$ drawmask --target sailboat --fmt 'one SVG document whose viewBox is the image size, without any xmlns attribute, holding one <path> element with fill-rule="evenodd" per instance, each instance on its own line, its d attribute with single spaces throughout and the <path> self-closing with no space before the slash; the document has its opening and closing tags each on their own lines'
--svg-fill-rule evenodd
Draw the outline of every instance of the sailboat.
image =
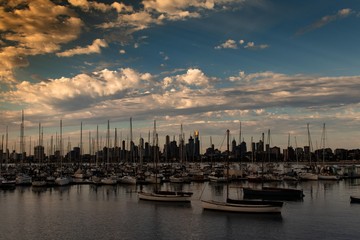
<svg viewBox="0 0 360 240">
<path fill-rule="evenodd" d="M 325 122 L 323 125 L 322 137 L 321 142 L 322 140 L 322 163 L 320 167 L 320 172 L 318 176 L 318 179 L 321 180 L 340 180 L 340 176 L 336 174 L 336 172 L 333 168 L 329 166 L 325 166 L 325 141 L 326 137 L 325 126 Z"/>
<path fill-rule="evenodd" d="M 207 210 L 213 210 L 229 212 L 254 213 L 281 213 L 282 205 L 283 207 L 283 202 L 279 201 L 252 200 L 247 200 L 233 199 L 229 198 L 229 181 L 227 181 L 227 192 L 226 201 L 222 202 L 213 200 L 201 200 L 202 207 Z M 227 178 L 229 175 L 229 130 L 227 130 L 227 150 L 228 154 L 227 163 Z"/>
<path fill-rule="evenodd" d="M 174 191 L 162 191 L 157 189 L 157 178 L 158 180 L 157 176 L 158 148 L 158 136 L 156 132 L 156 122 L 154 119 L 154 131 L 153 142 L 154 149 L 155 171 L 155 177 L 156 181 L 155 186 L 155 190 L 152 192 L 146 192 L 142 191 L 138 192 L 138 196 L 140 200 L 145 200 L 163 202 L 191 202 L 191 198 L 193 194 L 192 192 Z"/>
<path fill-rule="evenodd" d="M 274 187 L 264 187 L 263 184 L 263 180 L 261 188 L 244 187 L 243 189 L 243 193 L 245 198 L 252 198 L 278 200 L 300 200 L 304 198 L 303 190 L 299 189 L 292 188 Z M 268 140 L 268 144 L 267 151 L 269 151 L 270 147 L 270 140 Z M 268 130 L 268 136 L 270 136 L 270 130 Z M 264 172 L 263 168 L 261 172 Z M 270 157 L 269 155 L 269 159 L 270 161 Z"/>
<path fill-rule="evenodd" d="M 55 180 L 55 184 L 59 186 L 63 186 L 71 184 L 70 183 L 70 178 L 62 175 L 63 167 L 63 155 L 62 150 L 63 152 L 62 145 L 62 120 L 60 120 L 60 162 L 61 168 L 60 166 L 61 173 L 60 171 L 60 176 L 58 176 Z"/>
<path fill-rule="evenodd" d="M 306 170 L 304 171 L 303 171 L 298 174 L 301 181 L 302 180 L 318 180 L 318 174 L 316 174 L 313 168 L 315 167 L 313 166 L 312 165 L 311 159 L 312 151 L 311 153 L 312 146 L 310 132 L 309 127 L 309 123 L 307 123 L 308 140 L 309 146 L 309 167 L 302 170 Z"/>
</svg>

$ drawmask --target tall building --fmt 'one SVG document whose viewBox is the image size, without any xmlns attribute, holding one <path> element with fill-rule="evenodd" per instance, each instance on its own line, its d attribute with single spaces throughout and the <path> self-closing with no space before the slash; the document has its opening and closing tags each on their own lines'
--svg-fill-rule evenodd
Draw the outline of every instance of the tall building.
<svg viewBox="0 0 360 240">
<path fill-rule="evenodd" d="M 198 160 L 200 156 L 200 144 L 199 135 L 199 131 L 195 130 L 197 131 L 194 131 L 194 160 Z"/>
<path fill-rule="evenodd" d="M 38 145 L 40 146 L 35 146 L 34 149 L 34 160 L 37 162 L 42 163 L 44 161 L 45 157 L 44 146 L 42 146 Z"/>
</svg>

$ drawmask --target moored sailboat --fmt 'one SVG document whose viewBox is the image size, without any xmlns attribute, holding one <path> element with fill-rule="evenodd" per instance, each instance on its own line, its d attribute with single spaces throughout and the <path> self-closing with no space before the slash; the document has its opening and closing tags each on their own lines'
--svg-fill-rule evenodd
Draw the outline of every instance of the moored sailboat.
<svg viewBox="0 0 360 240">
<path fill-rule="evenodd" d="M 138 194 L 138 198 L 141 200 L 145 200 L 163 202 L 191 202 L 191 198 L 193 194 L 192 192 L 174 191 L 162 191 L 157 189 L 158 182 L 157 181 L 157 174 L 158 168 L 157 170 L 158 154 L 158 137 L 156 131 L 156 122 L 154 119 L 154 134 L 153 139 L 155 167 L 155 177 L 156 181 L 155 186 L 155 190 L 152 192 L 145 192 L 141 190 Z"/>
<path fill-rule="evenodd" d="M 229 198 L 229 181 L 227 181 L 227 194 L 225 202 L 216 201 L 212 200 L 201 200 L 202 205 L 203 209 L 209 210 L 213 210 L 229 212 L 254 213 L 281 213 L 282 205 L 283 207 L 283 202 L 277 201 L 252 200 L 247 200 L 233 199 Z M 227 150 L 228 154 L 229 154 L 229 130 L 227 130 Z M 227 161 L 227 179 L 229 175 L 229 157 L 228 155 Z"/>
</svg>

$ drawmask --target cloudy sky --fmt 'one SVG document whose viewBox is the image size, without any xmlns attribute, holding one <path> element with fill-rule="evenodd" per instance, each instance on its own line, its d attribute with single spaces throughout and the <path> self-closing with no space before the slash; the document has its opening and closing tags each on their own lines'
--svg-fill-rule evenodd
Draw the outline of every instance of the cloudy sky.
<svg viewBox="0 0 360 240">
<path fill-rule="evenodd" d="M 104 138 L 109 119 L 112 136 L 117 127 L 119 139 L 129 139 L 129 118 L 133 118 L 133 134 L 135 142 L 141 136 L 148 140 L 148 132 L 153 130 L 153 121 L 157 120 L 157 129 L 162 143 L 166 134 L 178 139 L 181 123 L 186 138 L 199 129 L 203 148 L 210 146 L 210 136 L 215 147 L 225 149 L 224 136 L 226 129 L 230 129 L 232 139 L 239 139 L 240 121 L 242 128 L 242 138 L 249 144 L 252 137 L 257 142 L 265 132 L 265 141 L 282 148 L 287 147 L 290 133 L 290 144 L 295 147 L 307 145 L 307 123 L 309 123 L 313 149 L 320 148 L 324 145 L 322 139 L 323 123 L 326 124 L 326 148 L 359 148 L 360 112 L 360 2 L 356 0 L 306 0 L 301 2 L 294 0 L 129 0 L 125 1 L 55 0 L 14 0 L 0 2 L 0 134 L 5 135 L 7 126 L 9 130 L 9 148 L 19 148 L 21 110 L 25 112 L 25 136 L 27 149 L 31 137 L 33 145 L 38 143 L 38 125 L 42 125 L 45 144 L 51 136 L 59 132 L 59 121 L 63 120 L 63 137 L 74 146 L 79 145 L 80 126 L 82 122 L 84 139 L 91 133 L 93 139 L 98 124 L 100 135 Z M 268 128 L 272 134 L 267 136 Z"/>
</svg>

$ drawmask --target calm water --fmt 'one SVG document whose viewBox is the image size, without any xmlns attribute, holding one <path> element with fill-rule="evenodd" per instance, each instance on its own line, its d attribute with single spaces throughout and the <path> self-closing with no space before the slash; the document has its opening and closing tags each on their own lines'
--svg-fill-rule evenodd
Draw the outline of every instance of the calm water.
<svg viewBox="0 0 360 240">
<path fill-rule="evenodd" d="M 304 189 L 305 199 L 299 202 L 286 202 L 281 215 L 260 215 L 203 211 L 199 199 L 223 199 L 226 192 L 226 186 L 221 184 L 197 183 L 178 185 L 168 183 L 163 185 L 162 189 L 194 191 L 193 201 L 189 204 L 143 202 L 138 200 L 136 192 L 141 187 L 137 186 L 106 186 L 78 185 L 40 189 L 35 189 L 31 187 L 18 187 L 13 191 L 0 191 L 0 239 L 151 239 L 284 239 L 359 239 L 360 233 L 359 221 L 360 217 L 360 204 L 350 204 L 349 195 L 360 195 L 360 179 L 356 180 L 344 180 L 337 182 L 305 182 L 290 186 Z M 230 193 L 232 197 L 242 197 L 240 186 L 247 186 L 248 182 L 231 184 Z M 143 187 L 149 191 L 152 186 L 148 185 Z"/>
</svg>

